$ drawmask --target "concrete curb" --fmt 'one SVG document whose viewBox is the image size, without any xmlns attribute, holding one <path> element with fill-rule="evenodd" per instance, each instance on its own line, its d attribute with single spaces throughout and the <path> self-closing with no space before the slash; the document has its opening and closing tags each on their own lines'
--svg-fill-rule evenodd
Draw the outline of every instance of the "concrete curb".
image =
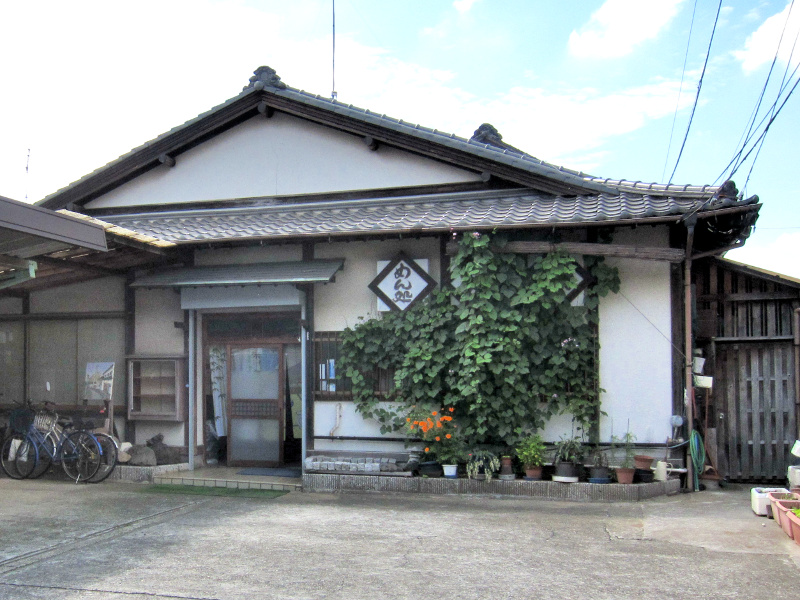
<svg viewBox="0 0 800 600">
<path fill-rule="evenodd" d="M 448 495 L 468 494 L 475 495 L 494 495 L 524 497 L 532 497 L 549 500 L 562 500 L 584 502 L 633 502 L 678 493 L 680 486 L 679 479 L 671 479 L 665 482 L 644 483 L 627 485 L 618 484 L 566 483 L 547 481 L 528 481 L 522 480 L 506 481 L 494 480 L 489 482 L 466 479 L 425 478 L 420 477 L 404 478 L 358 475 L 307 474 L 303 474 L 303 492 L 388 492 Z"/>
<path fill-rule="evenodd" d="M 189 471 L 189 463 L 178 463 L 180 464 L 154 466 L 150 467 L 140 466 L 117 465 L 112 473 L 108 476 L 108 481 L 118 481 L 142 483 L 153 483 L 155 477 L 169 473 L 181 471 Z"/>
</svg>

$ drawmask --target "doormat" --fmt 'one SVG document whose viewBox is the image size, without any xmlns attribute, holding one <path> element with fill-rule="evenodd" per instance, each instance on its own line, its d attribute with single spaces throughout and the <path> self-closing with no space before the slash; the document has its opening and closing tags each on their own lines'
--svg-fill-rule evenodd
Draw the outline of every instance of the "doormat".
<svg viewBox="0 0 800 600">
<path fill-rule="evenodd" d="M 266 476 L 279 477 L 301 478 L 302 473 L 300 468 L 246 468 L 237 472 L 237 474 L 244 475 Z"/>
</svg>

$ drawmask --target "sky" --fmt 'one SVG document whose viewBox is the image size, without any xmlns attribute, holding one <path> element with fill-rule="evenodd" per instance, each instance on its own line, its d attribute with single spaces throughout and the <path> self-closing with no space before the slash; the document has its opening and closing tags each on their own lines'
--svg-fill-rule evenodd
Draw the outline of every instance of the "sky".
<svg viewBox="0 0 800 600">
<path fill-rule="evenodd" d="M 257 66 L 271 65 L 288 85 L 329 97 L 334 85 L 340 101 L 468 138 L 482 122 L 494 124 L 508 143 L 546 161 L 602 177 L 677 184 L 719 184 L 730 176 L 731 162 L 749 136 L 745 152 L 756 147 L 732 178 L 746 198 L 756 194 L 764 202 L 756 229 L 744 248 L 727 253 L 727 258 L 800 278 L 800 193 L 793 181 L 799 163 L 800 92 L 788 94 L 800 75 L 791 71 L 800 65 L 800 7 L 791 0 L 724 0 L 719 11 L 714 0 L 335 0 L 335 72 L 332 48 L 332 0 L 58 0 L 0 1 L 0 195 L 33 203 L 123 154 L 239 93 Z M 781 103 L 781 108 L 759 146 L 754 144 Z M 748 136 L 750 119 L 755 114 L 756 126 Z"/>
</svg>

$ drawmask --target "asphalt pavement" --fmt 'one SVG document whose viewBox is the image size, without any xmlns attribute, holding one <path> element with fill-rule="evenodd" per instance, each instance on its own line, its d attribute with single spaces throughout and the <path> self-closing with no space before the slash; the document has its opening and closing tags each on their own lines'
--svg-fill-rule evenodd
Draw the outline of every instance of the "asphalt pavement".
<svg viewBox="0 0 800 600">
<path fill-rule="evenodd" d="M 145 494 L 146 484 L 77 485 L 64 481 L 16 481 L 0 478 L 0 598 L 17 599 L 277 599 L 516 599 L 543 598 L 640 599 L 800 598 L 800 548 L 772 522 L 750 511 L 749 486 L 677 495 L 637 503 L 587 504 L 513 498 L 362 494 L 317 494 L 293 492 L 274 499 Z"/>
</svg>

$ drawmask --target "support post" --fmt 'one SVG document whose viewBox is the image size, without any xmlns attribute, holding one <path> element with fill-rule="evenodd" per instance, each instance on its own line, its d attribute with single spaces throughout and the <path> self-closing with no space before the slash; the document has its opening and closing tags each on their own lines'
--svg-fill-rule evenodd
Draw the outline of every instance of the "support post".
<svg viewBox="0 0 800 600">
<path fill-rule="evenodd" d="M 794 334 L 793 338 L 794 348 L 794 370 L 795 404 L 796 435 L 796 439 L 800 439 L 800 308 L 794 310 Z"/>
<path fill-rule="evenodd" d="M 188 410 L 189 414 L 188 421 L 189 437 L 188 454 L 189 470 L 195 470 L 195 454 L 197 434 L 196 429 L 196 384 L 195 380 L 196 362 L 196 336 L 195 328 L 196 322 L 194 309 L 189 309 L 189 331 L 188 374 Z"/>
<path fill-rule="evenodd" d="M 684 265 L 684 330 L 685 338 L 684 342 L 685 362 L 685 388 L 687 431 L 688 440 L 692 440 L 694 412 L 693 357 L 692 312 L 692 306 L 691 279 L 693 238 L 697 217 L 693 216 L 686 220 L 687 234 L 686 251 Z M 686 463 L 687 471 L 686 486 L 694 492 L 694 469 L 690 453 L 687 449 L 687 458 Z"/>
<path fill-rule="evenodd" d="M 301 379 L 302 383 L 301 390 L 301 420 L 302 424 L 301 433 L 301 473 L 305 471 L 305 462 L 307 450 L 307 440 L 308 436 L 307 427 L 307 408 L 308 396 L 307 391 L 308 387 L 307 383 L 307 339 L 308 335 L 307 320 L 307 294 L 305 290 L 300 290 L 301 306 Z"/>
</svg>

